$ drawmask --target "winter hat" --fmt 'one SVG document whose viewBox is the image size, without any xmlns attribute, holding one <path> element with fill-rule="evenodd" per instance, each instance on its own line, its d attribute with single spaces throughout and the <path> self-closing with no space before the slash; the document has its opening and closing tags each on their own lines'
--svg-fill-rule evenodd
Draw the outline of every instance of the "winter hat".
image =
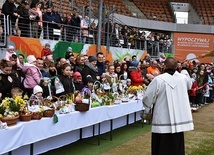
<svg viewBox="0 0 214 155">
<path fill-rule="evenodd" d="M 94 56 L 89 56 L 88 60 L 89 58 L 89 62 L 97 61 L 97 58 Z"/>
<path fill-rule="evenodd" d="M 73 75 L 74 80 L 79 79 L 81 78 L 82 80 L 82 77 L 80 73 L 81 72 L 74 72 Z"/>
<path fill-rule="evenodd" d="M 67 50 L 68 51 L 72 52 L 72 48 L 70 47 L 68 47 Z"/>
<path fill-rule="evenodd" d="M 45 47 L 49 47 L 50 49 L 50 45 L 51 44 L 47 43 L 46 42 Z"/>
<path fill-rule="evenodd" d="M 34 55 L 29 55 L 27 58 L 27 62 L 31 64 L 32 63 L 36 61 L 36 59 Z"/>
<path fill-rule="evenodd" d="M 10 45 L 8 46 L 8 50 L 15 49 L 14 46 Z"/>
<path fill-rule="evenodd" d="M 132 61 L 131 64 L 131 66 L 137 67 L 139 63 L 139 61 Z"/>
<path fill-rule="evenodd" d="M 94 81 L 92 77 L 90 76 L 92 75 L 88 75 L 86 78 L 87 83 L 94 83 Z"/>
<path fill-rule="evenodd" d="M 34 95 L 38 93 L 43 93 L 43 88 L 42 90 L 41 86 L 37 85 L 33 88 L 33 93 Z"/>
<path fill-rule="evenodd" d="M 194 67 L 193 70 L 198 70 L 198 67 Z"/>
<path fill-rule="evenodd" d="M 206 71 L 207 73 L 211 73 L 212 70 L 211 69 L 207 69 Z"/>
<path fill-rule="evenodd" d="M 131 79 L 127 79 L 127 82 L 131 82 Z"/>
</svg>

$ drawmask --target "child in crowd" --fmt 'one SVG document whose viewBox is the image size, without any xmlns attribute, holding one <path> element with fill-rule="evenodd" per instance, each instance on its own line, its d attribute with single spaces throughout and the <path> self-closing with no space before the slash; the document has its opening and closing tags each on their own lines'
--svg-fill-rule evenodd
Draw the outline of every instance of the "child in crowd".
<svg viewBox="0 0 214 155">
<path fill-rule="evenodd" d="M 42 98 L 43 91 L 42 87 L 38 85 L 36 85 L 33 89 L 33 93 L 30 98 L 29 101 L 30 106 L 35 105 L 42 105 L 43 103 L 43 96 Z"/>
<path fill-rule="evenodd" d="M 108 90 L 107 87 L 110 86 L 113 92 L 116 92 L 117 88 L 118 78 L 117 74 L 115 73 L 115 69 L 114 65 L 109 65 L 108 68 L 108 73 L 107 71 L 104 75 L 103 83 L 104 81 L 104 89 L 107 90 Z"/>
<path fill-rule="evenodd" d="M 86 94 L 90 96 L 93 89 L 93 80 L 91 76 L 89 74 L 86 78 L 87 81 L 87 85 L 86 85 L 82 88 L 81 93 L 82 95 Z"/>
<path fill-rule="evenodd" d="M 63 64 L 61 68 L 62 72 L 62 75 L 59 75 L 58 77 L 62 85 L 63 85 L 64 91 L 59 93 L 59 94 L 56 95 L 59 96 L 69 94 L 74 92 L 74 84 L 72 80 L 73 69 L 71 65 L 68 63 L 64 63 L 66 64 Z"/>
<path fill-rule="evenodd" d="M 4 59 L 8 61 L 10 61 L 10 57 L 12 57 L 12 55 L 16 55 L 16 54 L 14 46 L 10 45 L 9 45 Z M 17 59 L 17 66 L 21 68 L 20 65 L 19 59 Z"/>
<path fill-rule="evenodd" d="M 10 45 L 10 47 L 9 45 L 4 59 L 8 61 L 9 61 L 11 56 L 14 54 L 16 55 L 15 49 L 14 46 Z"/>
<path fill-rule="evenodd" d="M 204 104 L 207 104 L 207 98 L 209 98 L 210 94 L 209 89 L 209 85 L 208 84 L 204 86 L 203 90 L 204 100 Z"/>
<path fill-rule="evenodd" d="M 46 43 L 44 48 L 42 49 L 41 54 L 42 59 L 45 60 L 47 55 L 51 54 L 52 52 L 50 48 L 50 44 L 48 43 Z"/>
<path fill-rule="evenodd" d="M 16 96 L 22 96 L 23 94 L 23 90 L 22 89 L 18 87 L 15 87 L 11 89 L 11 95 L 14 99 Z"/>
<path fill-rule="evenodd" d="M 109 65 L 108 68 L 108 72 L 105 73 L 106 82 L 110 83 L 110 84 L 114 83 L 118 83 L 118 77 L 116 73 L 115 74 L 115 69 L 114 65 Z"/>
<path fill-rule="evenodd" d="M 193 107 L 197 106 L 195 104 L 196 92 L 198 88 L 198 85 L 196 79 L 196 74 L 194 74 L 196 73 L 192 74 L 192 79 L 191 77 L 192 81 L 192 86 L 189 92 L 189 98 L 191 106 Z"/>
<path fill-rule="evenodd" d="M 81 72 L 74 72 L 73 77 L 74 87 L 75 85 L 75 90 L 79 90 L 80 91 L 83 89 L 84 85 L 82 81 L 82 77 L 80 73 Z"/>
</svg>

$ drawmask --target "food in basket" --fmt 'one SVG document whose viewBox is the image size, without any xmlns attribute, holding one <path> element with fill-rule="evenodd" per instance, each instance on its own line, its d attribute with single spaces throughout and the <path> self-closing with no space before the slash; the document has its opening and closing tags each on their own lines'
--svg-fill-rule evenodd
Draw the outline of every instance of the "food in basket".
<svg viewBox="0 0 214 155">
<path fill-rule="evenodd" d="M 30 121 L 32 116 L 33 112 L 27 110 L 23 110 L 25 111 L 20 112 L 20 120 L 23 121 Z"/>
<path fill-rule="evenodd" d="M 1 121 L 7 123 L 8 126 L 15 125 L 17 123 L 19 116 L 16 116 L 11 118 L 9 117 L 3 117 L 2 116 Z"/>
<path fill-rule="evenodd" d="M 15 125 L 17 122 L 19 117 L 19 113 L 17 112 L 10 111 L 12 112 L 8 112 L 8 114 L 3 116 L 3 117 L 0 118 L 1 121 L 7 123 L 8 126 Z"/>
<path fill-rule="evenodd" d="M 31 118 L 31 119 L 36 120 L 40 120 L 42 117 L 41 113 L 37 112 L 33 112 Z"/>
<path fill-rule="evenodd" d="M 59 113 L 61 114 L 65 114 L 70 112 L 70 111 L 69 107 L 65 105 L 66 106 L 64 106 L 59 109 Z"/>
<path fill-rule="evenodd" d="M 37 105 L 33 105 L 28 107 L 29 111 L 31 111 L 33 113 L 31 119 L 37 119 L 37 120 L 42 118 L 44 110 L 43 106 Z"/>
<path fill-rule="evenodd" d="M 82 97 L 80 92 L 78 93 L 77 94 L 75 98 L 75 103 L 78 103 L 76 104 L 81 103 L 82 103 Z"/>
<path fill-rule="evenodd" d="M 43 115 L 43 117 L 53 117 L 53 116 L 55 112 L 55 110 L 53 109 L 46 109 L 48 110 L 44 110 Z"/>
</svg>

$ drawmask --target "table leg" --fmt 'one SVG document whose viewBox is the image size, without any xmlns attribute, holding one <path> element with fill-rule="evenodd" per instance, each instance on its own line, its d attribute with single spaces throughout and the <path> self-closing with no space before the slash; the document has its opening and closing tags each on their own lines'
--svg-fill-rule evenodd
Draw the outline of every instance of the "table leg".
<svg viewBox="0 0 214 155">
<path fill-rule="evenodd" d="M 82 140 L 82 127 L 80 130 L 80 140 Z"/>
<path fill-rule="evenodd" d="M 129 113 L 127 116 L 127 123 L 126 123 L 128 126 L 129 122 Z"/>
<path fill-rule="evenodd" d="M 11 151 L 7 153 L 9 154 L 7 155 L 12 155 L 12 151 Z"/>
<path fill-rule="evenodd" d="M 112 142 L 113 136 L 113 120 L 111 118 L 110 123 L 110 139 Z"/>
<path fill-rule="evenodd" d="M 93 138 L 95 135 L 95 125 L 93 125 L 93 132 L 92 130 L 93 134 Z"/>
<path fill-rule="evenodd" d="M 136 111 L 134 114 L 134 122 L 136 122 Z"/>
<path fill-rule="evenodd" d="M 100 122 L 98 125 L 98 145 L 100 145 Z"/>
<path fill-rule="evenodd" d="M 30 144 L 30 155 L 33 155 L 34 153 L 34 144 L 32 144 L 34 143 Z"/>
</svg>

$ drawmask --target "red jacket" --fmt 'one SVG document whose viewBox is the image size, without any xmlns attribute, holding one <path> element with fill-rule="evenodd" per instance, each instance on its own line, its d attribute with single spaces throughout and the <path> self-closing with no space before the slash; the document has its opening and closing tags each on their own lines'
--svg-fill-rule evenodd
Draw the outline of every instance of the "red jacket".
<svg viewBox="0 0 214 155">
<path fill-rule="evenodd" d="M 49 54 L 51 54 L 53 52 L 49 49 L 43 48 L 41 52 L 41 57 L 46 56 Z"/>
<path fill-rule="evenodd" d="M 131 81 L 133 86 L 142 86 L 144 79 L 142 76 L 142 72 L 139 70 L 133 70 L 132 72 L 131 70 L 130 77 Z"/>
</svg>

